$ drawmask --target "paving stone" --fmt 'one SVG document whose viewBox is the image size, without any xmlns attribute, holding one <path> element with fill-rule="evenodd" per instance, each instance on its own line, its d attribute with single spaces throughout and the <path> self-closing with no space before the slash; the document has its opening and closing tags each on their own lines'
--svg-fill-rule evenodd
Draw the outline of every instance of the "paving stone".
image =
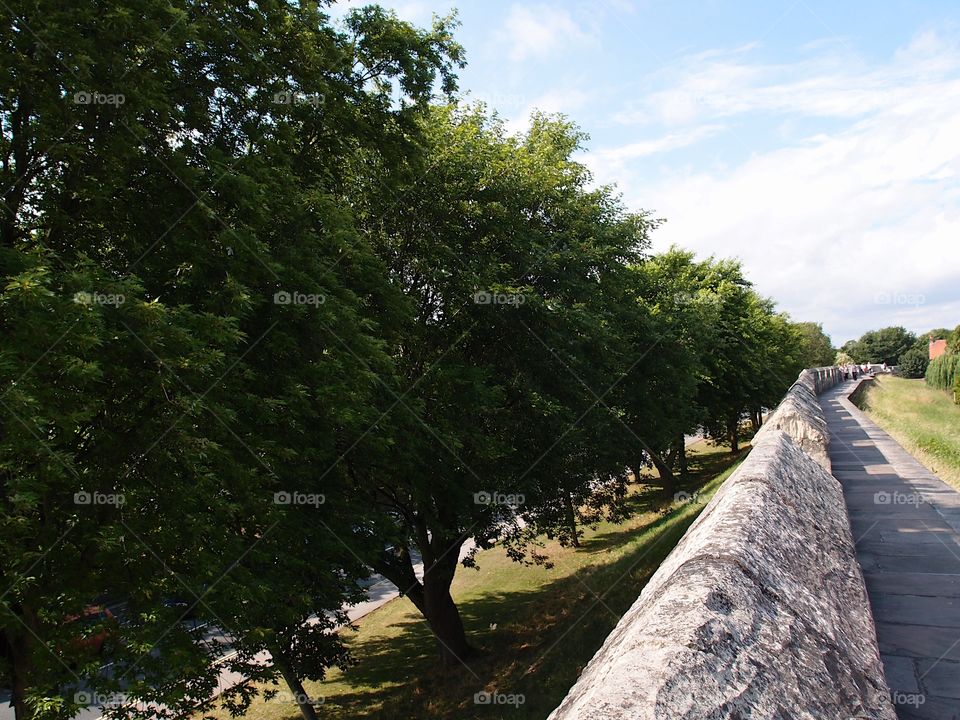
<svg viewBox="0 0 960 720">
<path fill-rule="evenodd" d="M 893 623 L 901 622 L 906 618 L 910 618 L 911 622 L 922 625 L 928 622 L 937 627 L 947 627 L 960 629 L 960 597 L 926 596 L 870 592 L 869 596 L 875 621 Z"/>
<path fill-rule="evenodd" d="M 954 628 L 881 622 L 876 622 L 877 635 L 881 654 L 898 655 L 921 659 L 936 659 L 940 658 L 960 662 L 960 630 Z"/>
<path fill-rule="evenodd" d="M 894 705 L 899 720 L 960 720 L 960 706 L 955 699 L 935 697 L 921 694 L 919 698 L 913 698 L 908 695 L 902 698 L 903 702 Z M 891 696 L 893 700 L 901 699 L 894 692 Z"/>
<path fill-rule="evenodd" d="M 960 560 L 945 550 L 941 552 L 932 552 L 928 555 L 901 556 L 883 555 L 858 551 L 857 556 L 864 571 L 872 571 L 931 574 L 960 574 Z"/>
<path fill-rule="evenodd" d="M 865 582 L 869 593 L 902 594 L 920 596 L 960 598 L 960 575 L 909 573 L 887 573 L 875 571 L 871 572 L 864 571 Z"/>
<path fill-rule="evenodd" d="M 903 524 L 910 521 L 915 521 L 920 531 L 924 531 L 927 527 L 934 528 L 943 527 L 953 529 L 934 509 L 921 506 L 903 506 L 899 507 L 873 503 L 861 498 L 855 498 L 851 501 L 855 504 L 848 507 L 850 519 L 859 521 L 870 518 L 872 522 L 888 520 Z"/>
<path fill-rule="evenodd" d="M 942 546 L 934 544 L 921 544 L 910 542 L 883 542 L 875 538 L 869 537 L 857 542 L 857 550 L 858 556 L 862 553 L 879 556 L 900 557 L 915 557 L 928 558 L 933 553 L 939 553 Z M 960 550 L 954 545 L 951 549 L 953 558 L 960 562 Z"/>
<path fill-rule="evenodd" d="M 886 676 L 897 715 L 902 720 L 960 720 L 960 494 L 916 460 L 845 398 L 854 384 L 848 383 L 845 387 L 825 394 L 821 399 L 831 439 L 828 451 L 834 473 L 842 487 L 859 561 L 864 574 Z"/>
<path fill-rule="evenodd" d="M 917 677 L 915 659 L 901 656 L 887 655 L 881 655 L 887 682 L 891 690 L 897 690 L 907 693 L 920 693 Z"/>
<path fill-rule="evenodd" d="M 917 676 L 921 684 L 929 695 L 948 698 L 960 699 L 960 663 L 944 659 L 936 660 L 917 660 Z"/>
<path fill-rule="evenodd" d="M 924 518 L 917 518 L 910 520 L 899 519 L 896 515 L 877 518 L 875 513 L 859 512 L 850 514 L 851 528 L 855 538 L 869 531 L 882 534 L 911 535 L 922 535 L 937 534 L 946 537 L 955 538 L 958 534 L 943 518 L 935 518 L 929 521 Z"/>
</svg>

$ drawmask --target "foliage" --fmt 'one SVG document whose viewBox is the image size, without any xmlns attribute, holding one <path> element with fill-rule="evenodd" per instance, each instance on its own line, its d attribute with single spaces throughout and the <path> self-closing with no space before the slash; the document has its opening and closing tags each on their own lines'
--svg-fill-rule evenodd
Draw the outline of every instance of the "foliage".
<svg viewBox="0 0 960 720">
<path fill-rule="evenodd" d="M 960 324 L 947 336 L 948 342 L 948 349 L 953 353 L 960 354 Z"/>
<path fill-rule="evenodd" d="M 632 268 L 636 306 L 630 306 L 634 318 L 625 318 L 623 325 L 627 330 L 624 347 L 627 351 L 621 380 L 613 389 L 611 402 L 621 410 L 623 422 L 629 429 L 630 447 L 634 450 L 630 465 L 637 477 L 645 464 L 650 463 L 656 467 L 668 495 L 675 493 L 674 463 L 678 464 L 683 473 L 684 435 L 695 432 L 704 419 L 703 409 L 698 403 L 698 388 L 704 372 L 703 358 L 711 351 L 711 330 L 716 313 L 716 300 L 714 295 L 700 285 L 707 264 L 696 262 L 692 253 L 673 247 L 667 252 L 650 258 Z M 649 402 L 652 397 L 671 398 L 670 402 Z"/>
<path fill-rule="evenodd" d="M 343 661 L 334 637 L 302 622 L 357 595 L 355 578 L 367 570 L 336 542 L 353 536 L 354 515 L 345 512 L 347 475 L 336 463 L 345 443 L 377 444 L 369 435 L 379 389 L 372 373 L 390 366 L 379 339 L 394 304 L 382 266 L 355 228 L 343 200 L 345 158 L 363 149 L 389 157 L 401 151 L 436 80 L 451 91 L 461 54 L 444 19 L 425 32 L 369 7 L 351 14 L 344 30 L 334 28 L 316 4 L 293 5 L 279 0 L 215 7 L 189 0 L 64 5 L 47 1 L 11 3 L 3 30 L 2 169 L 4 195 L 0 213 L 0 320 L 5 340 L 0 356 L 0 454 L 2 583 L 0 676 L 12 683 L 17 718 L 73 717 L 82 699 L 70 688 L 85 687 L 103 697 L 122 689 L 132 702 L 116 712 L 147 713 L 131 707 L 136 700 L 162 703 L 162 714 L 179 715 L 210 696 L 218 670 L 181 618 L 184 611 L 210 619 L 235 638 L 235 667 L 274 677 L 285 658 L 298 676 L 321 677 L 326 666 Z M 114 603 L 123 625 L 103 658 L 77 648 L 78 624 L 63 621 L 95 603 Z M 274 494 L 295 492 L 329 501 L 303 507 L 278 505 Z M 258 670 L 247 662 L 268 646 L 278 667 Z M 275 295 L 295 291 L 314 299 L 310 304 L 278 303 Z M 99 671 L 105 661 L 114 663 L 111 676 Z M 101 620 L 85 633 L 107 630 Z"/>
<path fill-rule="evenodd" d="M 263 684 L 286 682 L 294 693 L 350 661 L 335 629 L 371 565 L 393 580 L 424 614 L 447 662 L 470 651 L 450 587 L 468 537 L 481 549 L 498 540 L 515 561 L 543 563 L 542 535 L 576 545 L 581 525 L 627 515 L 627 468 L 656 457 L 666 468 L 682 457 L 683 435 L 701 426 L 736 445 L 741 416 L 775 404 L 805 362 L 800 329 L 751 288 L 738 263 L 672 251 L 652 259 L 645 256 L 656 219 L 626 210 L 613 188 L 597 187 L 577 157 L 586 138 L 565 118 L 536 115 L 527 134 L 512 136 L 482 109 L 432 105 L 435 89 L 451 98 L 463 55 L 446 17 L 421 30 L 374 6 L 353 10 L 336 26 L 318 3 L 213 4 L 184 0 L 93 3 L 11 2 L 0 61 L 7 89 L 0 101 L 0 269 L 2 273 L 0 375 L 0 582 L 0 677 L 13 686 L 17 720 L 72 718 L 81 703 L 76 687 L 129 698 L 114 714 L 176 716 L 208 706 L 220 648 L 200 642 L 186 615 L 210 621 L 230 637 L 229 668 Z M 82 633 L 117 632 L 102 657 L 78 648 L 76 616 L 101 603 L 114 605 L 121 627 L 101 618 Z M 242 684 L 223 696 L 230 711 L 240 714 L 253 698 Z M 421 580 L 413 570 L 418 554 L 427 568 Z"/>
<path fill-rule="evenodd" d="M 549 568 L 515 563 L 499 545 L 477 554 L 478 571 L 458 572 L 451 589 L 472 637 L 484 651 L 467 661 L 470 671 L 460 666 L 439 676 L 428 630 L 414 607 L 405 600 L 388 603 L 362 619 L 356 632 L 342 631 L 357 662 L 345 672 L 333 671 L 323 683 L 306 683 L 309 693 L 324 696 L 323 713 L 329 720 L 392 720 L 396 718 L 483 720 L 490 717 L 489 707 L 472 703 L 474 693 L 493 682 L 504 692 L 524 694 L 524 704 L 510 707 L 507 717 L 517 720 L 542 720 L 557 705 L 623 613 L 629 609 L 647 581 L 721 483 L 732 471 L 740 458 L 700 442 L 690 451 L 690 475 L 683 485 L 693 500 L 677 502 L 644 485 L 634 485 L 627 500 L 634 512 L 622 523 L 601 522 L 583 531 L 582 551 L 548 540 L 545 550 L 555 564 Z M 296 707 L 278 700 L 256 703 L 245 717 L 255 720 L 288 720 Z M 583 590 L 585 586 L 604 590 L 603 600 L 611 612 L 590 612 L 597 597 Z M 213 716 L 219 720 L 230 720 L 222 710 Z"/>
<path fill-rule="evenodd" d="M 837 352 L 832 346 L 830 337 L 824 332 L 821 324 L 810 322 L 794 323 L 794 327 L 800 334 L 802 339 L 801 354 L 801 361 L 805 368 L 823 367 L 833 365 Z"/>
<path fill-rule="evenodd" d="M 855 364 L 854 358 L 845 351 L 841 350 L 837 352 L 833 363 L 834 365 L 843 366 Z"/>
<path fill-rule="evenodd" d="M 730 260 L 706 262 L 702 285 L 716 300 L 716 316 L 712 323 L 710 351 L 703 358 L 705 370 L 700 386 L 698 402 L 705 411 L 704 428 L 715 440 L 728 442 L 734 452 L 738 446 L 741 420 L 746 415 L 756 417 L 764 407 L 774 408 L 804 366 L 800 353 L 800 338 L 786 316 L 776 314 L 771 301 L 758 295 L 744 276 L 739 262 Z"/>
<path fill-rule="evenodd" d="M 903 354 L 917 343 L 917 337 L 902 327 L 896 326 L 867 332 L 858 340 L 848 342 L 841 349 L 851 355 L 856 363 L 885 363 L 891 366 L 898 365 Z"/>
<path fill-rule="evenodd" d="M 925 373 L 925 377 L 927 385 L 940 390 L 953 390 L 957 376 L 960 375 L 960 355 L 950 352 L 930 361 Z"/>
<path fill-rule="evenodd" d="M 519 560 L 527 537 L 541 531 L 575 541 L 568 513 L 593 499 L 595 508 L 622 503 L 625 480 L 625 428 L 602 401 L 622 364 L 617 313 L 624 303 L 628 264 L 646 243 L 647 220 L 627 214 L 607 189 L 590 190 L 587 169 L 571 159 L 583 137 L 566 121 L 539 115 L 526 135 L 512 138 L 479 108 L 436 108 L 425 120 L 422 165 L 430 170 L 397 177 L 368 163 L 358 168 L 357 182 L 368 188 L 358 214 L 389 267 L 392 281 L 410 301 L 394 353 L 399 383 L 389 388 L 385 413 L 403 438 L 379 467 L 358 475 L 357 492 L 385 514 L 371 531 L 392 547 L 389 554 L 369 559 L 372 565 L 402 588 L 423 613 L 437 636 L 441 655 L 448 662 L 469 652 L 459 616 L 448 594 L 463 542 L 472 536 L 480 548 L 503 536 Z M 421 582 L 413 574 L 412 563 L 417 550 L 430 570 Z"/>
<path fill-rule="evenodd" d="M 929 362 L 928 351 L 925 349 L 912 348 L 901 355 L 898 373 L 904 377 L 911 378 L 919 378 L 924 377 Z"/>
</svg>

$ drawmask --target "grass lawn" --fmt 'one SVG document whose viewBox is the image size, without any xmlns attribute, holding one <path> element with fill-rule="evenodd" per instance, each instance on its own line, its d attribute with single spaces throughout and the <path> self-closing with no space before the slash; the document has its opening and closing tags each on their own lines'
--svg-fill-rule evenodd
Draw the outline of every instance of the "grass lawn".
<svg viewBox="0 0 960 720">
<path fill-rule="evenodd" d="M 908 379 L 881 375 L 872 386 L 853 399 L 857 405 L 907 450 L 945 481 L 960 490 L 960 406 L 953 403 L 950 393 L 928 387 L 922 379 Z"/>
<path fill-rule="evenodd" d="M 460 567 L 452 590 L 472 643 L 481 651 L 463 666 L 442 670 L 435 659 L 434 641 L 426 625 L 406 598 L 397 598 L 358 621 L 359 631 L 343 631 L 357 662 L 345 674 L 335 670 L 322 683 L 305 683 L 310 696 L 325 698 L 318 712 L 322 718 L 399 718 L 501 718 L 542 720 L 557 706 L 583 668 L 716 489 L 742 456 L 700 442 L 689 449 L 691 479 L 686 490 L 700 490 L 697 501 L 678 504 L 666 499 L 650 477 L 650 484 L 635 485 L 631 498 L 636 513 L 622 525 L 604 524 L 586 530 L 581 549 L 562 548 L 552 541 L 545 546 L 554 567 L 528 567 L 510 561 L 498 547 L 478 554 L 479 571 Z M 257 700 L 246 715 L 253 720 L 294 720 L 301 716 L 291 702 Z M 484 690 L 525 696 L 523 705 L 476 705 L 473 694 Z M 229 718 L 223 710 L 216 717 Z"/>
</svg>

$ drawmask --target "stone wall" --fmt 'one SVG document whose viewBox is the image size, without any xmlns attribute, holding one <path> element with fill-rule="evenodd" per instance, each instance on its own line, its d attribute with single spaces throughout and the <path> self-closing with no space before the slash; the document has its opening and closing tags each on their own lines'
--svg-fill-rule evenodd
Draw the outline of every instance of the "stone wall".
<svg viewBox="0 0 960 720">
<path fill-rule="evenodd" d="M 836 384 L 838 377 L 830 368 L 804 371 L 755 439 L 750 455 L 721 487 L 596 654 L 550 720 L 696 720 L 729 718 L 815 720 L 856 718 L 895 719 L 877 648 L 874 626 L 839 483 L 828 472 L 826 424 L 815 393 Z"/>
</svg>

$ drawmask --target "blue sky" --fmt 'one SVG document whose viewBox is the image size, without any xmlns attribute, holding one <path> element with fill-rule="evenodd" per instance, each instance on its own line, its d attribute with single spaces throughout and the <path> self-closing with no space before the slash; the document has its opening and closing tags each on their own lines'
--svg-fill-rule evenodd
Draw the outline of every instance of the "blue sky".
<svg viewBox="0 0 960 720">
<path fill-rule="evenodd" d="M 523 132 L 532 109 L 566 113 L 592 137 L 582 157 L 600 183 L 616 183 L 630 208 L 650 210 L 668 221 L 654 234 L 655 251 L 677 244 L 702 254 L 740 257 L 755 285 L 795 319 L 822 322 L 837 345 L 872 328 L 899 323 L 916 332 L 960 322 L 960 3 L 904 1 L 726 0 L 459 0 L 382 0 L 401 17 L 425 26 L 433 15 L 457 8 L 462 25 L 456 37 L 466 47 L 468 66 L 460 73 L 462 90 L 496 108 L 514 131 Z M 349 0 L 334 13 L 367 1 Z"/>
</svg>

